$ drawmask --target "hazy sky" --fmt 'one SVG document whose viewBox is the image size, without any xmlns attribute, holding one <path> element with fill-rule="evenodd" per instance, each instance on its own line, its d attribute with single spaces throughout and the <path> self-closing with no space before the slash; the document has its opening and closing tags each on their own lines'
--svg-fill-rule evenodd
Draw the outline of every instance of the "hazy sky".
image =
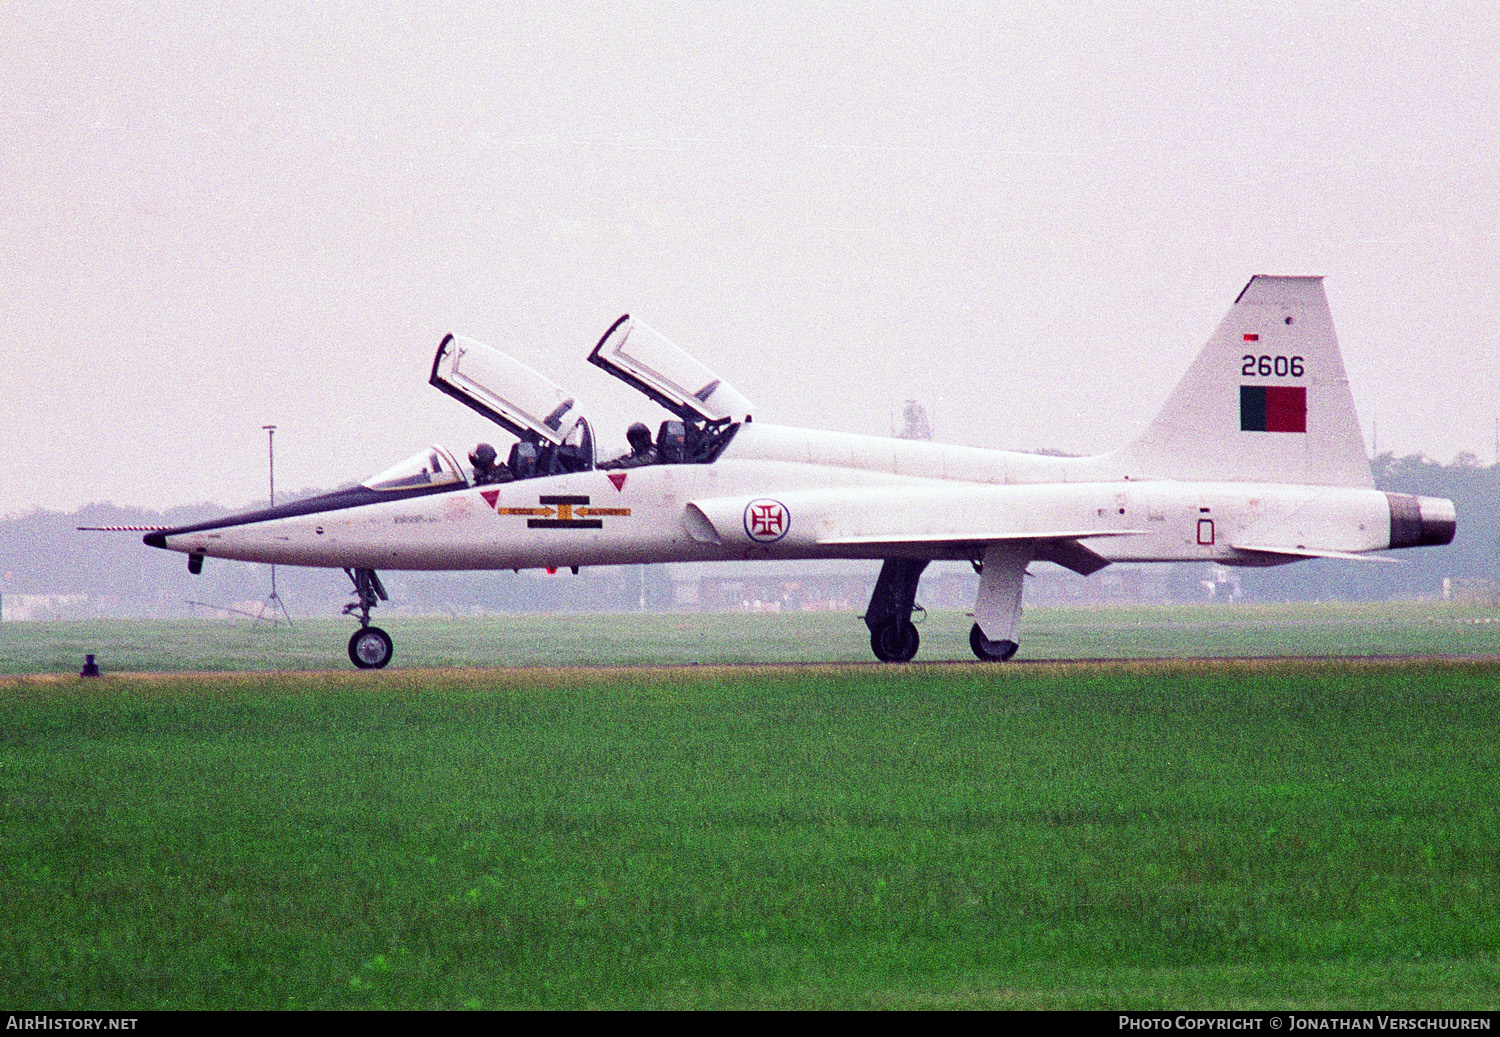
<svg viewBox="0 0 1500 1037">
<path fill-rule="evenodd" d="M 927 402 L 940 440 L 1006 448 L 1110 449 L 1142 429 L 1251 274 L 1323 274 L 1368 443 L 1377 422 L 1380 450 L 1493 456 L 1500 381 L 1500 5 L 1444 3 L 800 3 L 215 4 L 22 2 L 0 12 L 0 298 L 3 308 L 0 514 L 105 500 L 156 507 L 211 499 L 235 506 L 265 493 L 265 423 L 277 423 L 277 488 L 329 487 L 363 478 L 433 441 L 461 450 L 504 435 L 425 384 L 434 348 L 449 330 L 513 351 L 576 391 L 607 441 L 659 411 L 582 360 L 613 319 L 627 310 L 696 355 L 757 403 L 757 419 L 886 434 L 907 396 Z"/>
</svg>

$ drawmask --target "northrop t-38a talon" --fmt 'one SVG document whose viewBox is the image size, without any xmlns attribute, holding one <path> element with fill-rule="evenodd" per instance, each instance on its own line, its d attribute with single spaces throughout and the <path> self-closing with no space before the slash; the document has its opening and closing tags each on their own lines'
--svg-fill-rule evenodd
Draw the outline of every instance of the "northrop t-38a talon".
<svg viewBox="0 0 1500 1037">
<path fill-rule="evenodd" d="M 345 609 L 361 623 L 348 645 L 355 666 L 380 669 L 392 658 L 391 638 L 370 622 L 370 611 L 386 596 L 378 571 L 548 568 L 696 561 L 847 558 L 883 561 L 864 619 L 877 659 L 902 663 L 916 656 L 920 639 L 911 619 L 920 575 L 933 559 L 969 560 L 980 574 L 970 645 L 979 660 L 1006 661 L 1016 653 L 1025 569 L 1043 559 L 1087 576 L 1114 562 L 1189 562 L 1263 567 L 1312 558 L 1355 559 L 1390 548 L 1447 544 L 1455 533 L 1455 510 L 1449 501 L 1375 490 L 1320 277 L 1254 277 L 1149 426 L 1138 439 L 1110 453 L 1088 457 L 1053 457 L 778 426 L 754 420 L 749 400 L 651 328 L 623 316 L 606 332 L 588 359 L 671 412 L 656 433 L 632 428 L 633 455 L 613 461 L 597 460 L 591 428 L 568 394 L 541 374 L 496 349 L 450 334 L 438 348 L 429 381 L 516 437 L 503 463 L 493 448 L 477 448 L 468 467 L 443 447 L 432 447 L 357 486 L 295 503 L 148 534 L 145 544 L 186 553 L 194 573 L 208 557 L 345 569 L 358 597 Z"/>
</svg>

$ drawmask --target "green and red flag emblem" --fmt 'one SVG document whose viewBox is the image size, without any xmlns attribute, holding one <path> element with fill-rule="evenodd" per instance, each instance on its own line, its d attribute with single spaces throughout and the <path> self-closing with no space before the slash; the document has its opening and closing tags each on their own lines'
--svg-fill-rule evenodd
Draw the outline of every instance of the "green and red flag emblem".
<svg viewBox="0 0 1500 1037">
<path fill-rule="evenodd" d="M 1257 386 L 1241 385 L 1240 390 L 1241 431 L 1306 433 L 1306 388 L 1302 386 Z"/>
</svg>

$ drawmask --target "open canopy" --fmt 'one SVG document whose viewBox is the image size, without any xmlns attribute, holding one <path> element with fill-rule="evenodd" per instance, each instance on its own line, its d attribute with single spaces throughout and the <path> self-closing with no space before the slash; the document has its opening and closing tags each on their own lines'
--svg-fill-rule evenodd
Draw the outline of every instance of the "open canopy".
<svg viewBox="0 0 1500 1037">
<path fill-rule="evenodd" d="M 574 398 L 545 376 L 500 350 L 468 338 L 448 334 L 439 346 L 434 360 L 430 383 L 523 440 L 541 441 L 556 446 L 562 444 L 576 420 Z"/>
<path fill-rule="evenodd" d="M 590 354 L 589 361 L 629 384 L 685 421 L 745 421 L 753 405 L 732 386 L 663 336 L 643 324 L 633 321 L 628 314 L 616 321 Z"/>
</svg>

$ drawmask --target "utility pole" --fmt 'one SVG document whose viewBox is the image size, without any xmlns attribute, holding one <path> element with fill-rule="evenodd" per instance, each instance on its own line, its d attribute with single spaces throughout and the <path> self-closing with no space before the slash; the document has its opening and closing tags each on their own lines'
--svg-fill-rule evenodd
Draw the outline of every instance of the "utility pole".
<svg viewBox="0 0 1500 1037">
<path fill-rule="evenodd" d="M 276 575 L 276 567 L 274 563 L 270 567 L 271 579 L 271 590 L 256 621 L 266 617 L 266 610 L 270 610 L 269 620 L 274 627 L 284 615 L 288 628 L 294 628 L 289 613 L 277 592 Z M 261 427 L 268 432 L 269 502 L 273 509 L 275 505 L 274 472 L 274 435 L 277 425 L 265 425 Z"/>
<path fill-rule="evenodd" d="M 265 425 L 261 427 L 268 432 L 268 464 L 269 486 L 269 505 L 274 508 L 275 504 L 274 481 L 274 432 L 278 426 L 272 425 Z"/>
</svg>

